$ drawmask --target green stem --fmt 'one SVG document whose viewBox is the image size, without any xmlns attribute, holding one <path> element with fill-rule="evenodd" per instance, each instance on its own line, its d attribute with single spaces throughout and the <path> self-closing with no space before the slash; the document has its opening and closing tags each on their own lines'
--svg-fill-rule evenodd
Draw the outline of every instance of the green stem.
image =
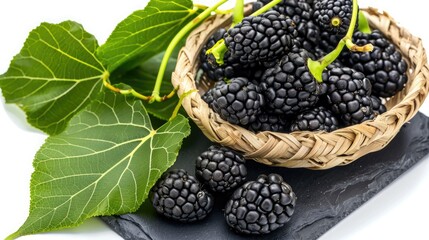
<svg viewBox="0 0 429 240">
<path fill-rule="evenodd" d="M 183 101 L 183 99 L 192 93 L 198 91 L 196 90 L 191 90 L 187 92 L 186 92 L 181 95 L 177 104 L 175 107 L 171 116 L 169 119 L 169 121 L 170 121 L 176 117 L 178 113 L 178 111 L 179 111 Z"/>
<path fill-rule="evenodd" d="M 187 33 L 204 20 L 211 15 L 212 12 L 217 9 L 220 5 L 224 4 L 227 0 L 220 0 L 219 2 L 212 6 L 206 9 L 194 19 L 182 28 L 176 35 L 172 40 L 168 46 L 161 62 L 160 66 L 151 98 L 149 101 L 151 103 L 155 101 L 162 102 L 162 98 L 159 96 L 163 77 L 167 66 L 168 61 L 173 51 L 179 42 L 185 37 Z"/>
<path fill-rule="evenodd" d="M 332 51 L 322 58 L 316 61 L 309 58 L 307 61 L 307 65 L 310 71 L 313 76 L 318 82 L 322 82 L 322 74 L 325 68 L 330 64 L 337 59 L 340 54 L 346 45 L 351 51 L 362 51 L 360 52 L 368 51 L 372 51 L 373 47 L 370 43 L 364 46 L 358 46 L 352 42 L 352 39 L 356 23 L 359 10 L 358 7 L 357 0 L 353 0 L 353 5 L 352 16 L 350 24 L 347 33 L 339 42 L 336 48 Z"/>
<path fill-rule="evenodd" d="M 232 26 L 234 26 L 240 22 L 241 22 L 244 16 L 244 0 L 236 0 L 236 2 L 235 6 L 233 10 L 233 19 Z"/>
<path fill-rule="evenodd" d="M 372 32 L 367 19 L 363 12 L 361 11 L 359 11 L 359 20 L 358 25 L 359 31 L 366 34 L 370 34 Z"/>
<path fill-rule="evenodd" d="M 227 50 L 227 48 L 223 39 L 220 39 L 214 46 L 208 50 L 207 50 L 206 54 L 212 54 L 215 58 L 218 65 L 222 65 L 225 63 L 224 62 L 223 58 Z M 282 1 L 283 0 L 273 0 L 266 5 L 254 12 L 251 16 L 257 16 L 269 10 L 276 5 Z M 235 22 L 237 21 L 236 17 L 234 16 L 233 17 L 233 22 L 231 26 L 231 28 L 233 27 L 241 21 Z M 234 15 L 235 15 L 235 12 L 238 7 L 236 6 L 234 10 Z M 244 12 L 244 8 L 242 5 L 241 7 Z M 241 0 L 237 0 L 238 5 L 238 2 L 243 1 Z"/>
</svg>

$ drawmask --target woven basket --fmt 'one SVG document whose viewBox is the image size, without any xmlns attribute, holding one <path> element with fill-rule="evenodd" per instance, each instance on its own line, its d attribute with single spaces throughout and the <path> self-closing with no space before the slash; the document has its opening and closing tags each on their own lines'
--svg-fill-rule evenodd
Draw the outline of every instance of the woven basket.
<svg viewBox="0 0 429 240">
<path fill-rule="evenodd" d="M 179 54 L 175 71 L 172 76 L 172 84 L 179 87 L 178 95 L 196 89 L 200 90 L 184 98 L 182 105 L 190 117 L 210 140 L 244 153 L 245 157 L 264 164 L 292 168 L 325 169 L 350 163 L 364 155 L 382 149 L 391 141 L 401 128 L 403 124 L 410 120 L 417 112 L 427 95 L 429 86 L 429 73 L 426 54 L 420 39 L 412 35 L 405 29 L 401 27 L 386 13 L 382 13 L 373 8 L 361 9 L 367 17 L 370 25 L 380 30 L 397 45 L 409 64 L 409 79 L 405 89 L 386 101 L 388 111 L 378 116 L 373 120 L 334 131 L 329 133 L 323 132 L 310 132 L 306 131 L 289 133 L 261 132 L 256 134 L 241 127 L 226 122 L 210 109 L 200 96 L 208 88 L 204 80 L 198 83 L 195 82 L 198 67 L 198 55 L 203 45 L 209 37 L 217 28 L 230 25 L 231 18 L 227 15 L 217 15 L 210 18 L 191 33 Z"/>
</svg>

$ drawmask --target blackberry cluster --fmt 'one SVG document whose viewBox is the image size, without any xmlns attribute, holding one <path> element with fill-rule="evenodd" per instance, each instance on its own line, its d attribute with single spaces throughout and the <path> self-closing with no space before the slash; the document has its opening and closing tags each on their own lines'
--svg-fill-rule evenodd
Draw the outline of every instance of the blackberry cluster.
<svg viewBox="0 0 429 240">
<path fill-rule="evenodd" d="M 304 50 L 301 50 L 297 52 L 290 52 L 283 57 L 278 65 L 272 68 L 267 69 L 262 76 L 261 87 L 267 102 L 267 108 L 278 114 L 293 115 L 316 105 L 322 88 L 316 81 L 306 66 L 307 60 L 310 57 L 308 52 Z"/>
<path fill-rule="evenodd" d="M 225 84 L 221 84 L 214 88 L 211 92 L 213 98 L 210 104 L 214 111 L 218 113 L 221 117 L 223 119 L 234 124 L 246 125 L 254 122 L 261 111 L 261 107 L 265 104 L 265 101 L 258 86 L 252 83 L 247 79 L 243 77 L 238 77 L 230 80 L 230 82 Z"/>
<path fill-rule="evenodd" d="M 324 57 L 334 49 L 349 29 L 353 10 L 353 2 L 349 0 L 284 0 L 261 16 L 249 16 L 226 32 L 223 37 L 227 51 L 224 60 L 227 64 L 223 67 L 233 66 L 234 77 L 224 77 L 222 81 L 203 95 L 203 99 L 222 119 L 256 133 L 264 131 L 279 132 L 304 131 L 332 131 L 342 127 L 349 126 L 373 119 L 387 110 L 384 104 L 391 97 L 402 90 L 407 81 L 408 66 L 397 47 L 376 29 L 369 34 L 359 32 L 356 26 L 353 38 L 354 43 L 361 46 L 369 44 L 374 45 L 374 51 L 366 53 L 350 52 L 346 47 L 338 58 L 325 69 L 322 83 L 317 82 L 307 65 L 309 59 L 316 60 Z M 270 0 L 257 0 L 252 6 L 256 10 L 267 4 Z"/>
<path fill-rule="evenodd" d="M 203 219 L 212 211 L 214 200 L 211 194 L 201 188 L 201 185 L 197 179 L 189 174 L 183 169 L 173 169 L 163 174 L 156 184 L 151 190 L 152 197 L 151 199 L 153 206 L 159 214 L 161 214 L 169 218 L 184 222 L 191 222 Z"/>
<path fill-rule="evenodd" d="M 229 226 L 240 233 L 253 234 L 265 234 L 273 231 L 284 225 L 290 218 L 294 212 L 296 201 L 296 196 L 292 189 L 283 179 L 279 174 L 271 174 L 269 176 L 261 175 L 254 181 L 247 182 L 237 189 L 236 189 L 231 198 L 226 205 L 224 215 Z"/>
<path fill-rule="evenodd" d="M 330 132 L 335 130 L 339 128 L 339 123 L 337 119 L 331 111 L 320 105 L 319 107 L 305 111 L 299 114 L 296 118 L 292 123 L 290 127 L 290 131 L 323 131 Z"/>
<path fill-rule="evenodd" d="M 365 74 L 366 77 L 371 81 L 373 88 L 373 94 L 382 97 L 391 97 L 403 89 L 408 79 L 406 74 L 408 66 L 399 50 L 378 30 L 374 30 L 369 35 L 361 32 L 356 32 L 353 36 L 354 42 L 358 45 L 364 45 L 369 43 L 373 44 L 374 48 L 373 52 L 345 52 L 342 57 L 342 61 L 348 66 L 353 68 Z"/>
<path fill-rule="evenodd" d="M 204 182 L 209 189 L 214 192 L 226 192 L 237 187 L 242 182 L 246 179 L 247 174 L 247 170 L 244 157 L 240 154 L 228 148 L 215 145 L 212 145 L 205 151 L 199 155 L 196 161 L 196 176 L 203 182 Z"/>
<path fill-rule="evenodd" d="M 245 17 L 240 23 L 229 29 L 227 33 L 224 37 L 225 43 L 233 58 L 244 64 L 266 62 L 271 62 L 291 49 L 294 44 L 294 39 L 297 34 L 294 21 L 275 11 L 269 11 L 259 16 L 253 16 Z"/>
</svg>

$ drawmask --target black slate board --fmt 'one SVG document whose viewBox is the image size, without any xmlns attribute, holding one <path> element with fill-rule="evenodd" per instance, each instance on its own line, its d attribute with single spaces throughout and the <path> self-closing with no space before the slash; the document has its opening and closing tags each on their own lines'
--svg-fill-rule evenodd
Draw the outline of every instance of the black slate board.
<svg viewBox="0 0 429 240">
<path fill-rule="evenodd" d="M 252 161 L 248 161 L 249 176 L 247 180 L 254 180 L 258 174 L 275 172 L 281 174 L 292 187 L 298 198 L 295 212 L 291 219 L 286 226 L 264 236 L 264 239 L 302 239 L 309 240 L 316 239 L 372 197 L 408 169 L 429 153 L 429 118 L 419 112 L 409 123 L 405 124 L 392 142 L 381 151 L 367 155 L 349 165 L 328 170 L 318 171 L 303 169 L 289 169 L 269 167 Z M 224 220 L 222 211 L 228 196 L 224 194 L 216 197 L 216 201 L 214 209 L 210 216 L 204 220 L 196 223 L 188 224 L 178 223 L 160 216 L 156 213 L 147 200 L 138 212 L 119 216 L 101 217 L 103 221 L 123 238 L 135 240 L 140 239 L 200 239 L 204 240 L 219 239 L 261 239 L 261 236 L 243 236 L 229 230 Z M 196 127 L 192 125 L 192 134 L 185 141 L 174 168 L 184 168 L 193 173 L 194 162 L 197 156 L 211 144 Z"/>
</svg>

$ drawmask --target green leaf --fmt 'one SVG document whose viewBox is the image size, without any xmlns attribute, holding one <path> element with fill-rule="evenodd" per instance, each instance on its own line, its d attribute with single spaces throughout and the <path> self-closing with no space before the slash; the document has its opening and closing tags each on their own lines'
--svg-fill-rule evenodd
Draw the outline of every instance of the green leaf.
<svg viewBox="0 0 429 240">
<path fill-rule="evenodd" d="M 162 52 L 154 56 L 137 67 L 123 75 L 119 76 L 112 76 L 111 79 L 112 83 L 124 83 L 131 87 L 140 93 L 147 96 L 151 96 L 156 80 L 159 67 L 161 63 L 164 52 Z M 148 112 L 154 116 L 163 120 L 168 120 L 170 117 L 175 107 L 179 103 L 179 99 L 176 94 L 173 98 L 160 102 L 154 102 L 152 103 L 144 102 L 145 107 Z M 171 77 L 172 73 L 175 69 L 178 51 L 175 51 L 169 61 L 161 84 L 160 93 L 161 96 L 168 95 L 173 90 L 173 86 L 171 83 Z"/>
<path fill-rule="evenodd" d="M 106 71 L 95 55 L 98 44 L 95 38 L 84 30 L 80 24 L 70 21 L 66 21 L 59 24 L 42 23 L 39 27 L 31 31 L 21 51 L 13 59 L 7 72 L 0 77 L 0 85 L 7 103 L 16 103 L 26 112 L 28 122 L 35 127 L 49 134 L 57 134 L 63 131 L 68 122 L 76 112 L 82 109 L 100 92 L 102 85 L 101 79 Z"/>
<path fill-rule="evenodd" d="M 193 4 L 191 0 L 175 0 L 171 1 L 155 0 L 151 0 L 143 10 L 136 11 L 120 23 L 117 26 L 105 43 L 101 46 L 97 52 L 99 56 L 110 72 L 112 72 L 122 65 L 134 67 L 132 64 L 124 64 L 127 62 L 135 63 L 137 61 L 143 62 L 158 53 L 165 50 L 168 45 L 173 38 L 188 22 L 193 20 L 197 16 L 200 11 L 193 8 Z"/>
<path fill-rule="evenodd" d="M 31 183 L 31 197 L 30 214 L 26 221 L 16 233 L 12 234 L 9 238 L 14 238 L 24 235 L 48 231 L 75 226 L 81 223 L 84 219 L 95 216 L 121 214 L 136 211 L 148 195 L 151 188 L 164 171 L 168 169 L 175 161 L 183 139 L 190 134 L 190 127 L 187 118 L 180 115 L 155 130 L 153 129 L 148 115 L 144 107 L 139 100 L 110 92 L 103 93 L 73 118 L 66 130 L 58 135 L 49 137 L 36 155 L 34 162 L 35 171 L 32 176 Z"/>
</svg>

